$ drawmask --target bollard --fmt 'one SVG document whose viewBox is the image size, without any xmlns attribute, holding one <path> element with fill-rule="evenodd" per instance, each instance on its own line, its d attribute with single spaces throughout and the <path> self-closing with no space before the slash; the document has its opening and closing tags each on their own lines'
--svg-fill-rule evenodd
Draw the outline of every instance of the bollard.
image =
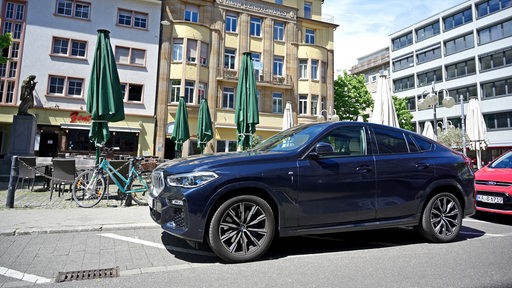
<svg viewBox="0 0 512 288">
<path fill-rule="evenodd" d="M 14 208 L 14 201 L 16 188 L 19 172 L 18 160 L 18 156 L 12 156 L 12 159 L 11 168 L 8 187 L 8 191 L 6 201 L 6 207 L 9 208 Z"/>
</svg>

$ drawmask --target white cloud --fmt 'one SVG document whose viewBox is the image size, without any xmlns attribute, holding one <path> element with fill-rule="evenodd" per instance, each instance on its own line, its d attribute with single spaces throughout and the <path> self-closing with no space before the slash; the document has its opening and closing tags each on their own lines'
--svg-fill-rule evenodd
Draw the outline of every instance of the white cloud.
<svg viewBox="0 0 512 288">
<path fill-rule="evenodd" d="M 334 23 L 340 25 L 334 32 L 335 49 L 334 70 L 336 71 L 349 70 L 353 65 L 357 64 L 357 58 L 367 55 L 389 45 L 389 34 L 393 33 L 397 31 L 427 18 L 437 13 L 461 3 L 461 0 L 433 0 L 429 1 L 415 0 L 406 1 L 400 0 L 385 0 L 381 1 L 371 0 L 362 1 L 358 0 L 347 0 L 341 1 L 329 0 L 325 0 L 322 9 L 324 15 L 334 16 Z"/>
</svg>

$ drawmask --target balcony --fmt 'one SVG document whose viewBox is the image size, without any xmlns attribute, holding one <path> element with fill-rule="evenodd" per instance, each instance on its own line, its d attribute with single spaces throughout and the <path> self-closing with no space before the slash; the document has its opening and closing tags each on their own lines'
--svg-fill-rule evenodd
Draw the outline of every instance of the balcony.
<svg viewBox="0 0 512 288">
<path fill-rule="evenodd" d="M 255 78 L 257 83 L 281 86 L 288 86 L 292 85 L 292 79 L 290 75 L 286 75 L 282 76 L 278 75 L 272 75 L 270 80 L 265 78 L 261 71 L 258 72 Z M 218 70 L 218 74 L 217 79 L 232 81 L 238 81 L 238 72 L 239 71 L 225 68 L 223 68 Z"/>
</svg>

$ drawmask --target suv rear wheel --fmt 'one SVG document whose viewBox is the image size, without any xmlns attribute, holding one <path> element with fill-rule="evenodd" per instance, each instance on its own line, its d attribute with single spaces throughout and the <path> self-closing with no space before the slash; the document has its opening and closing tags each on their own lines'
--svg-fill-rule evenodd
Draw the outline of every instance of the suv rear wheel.
<svg viewBox="0 0 512 288">
<path fill-rule="evenodd" d="M 209 245 L 215 254 L 226 262 L 243 262 L 252 261 L 260 257 L 267 251 L 271 244 L 275 233 L 275 223 L 273 211 L 266 201 L 258 197 L 250 195 L 245 195 L 232 198 L 221 205 L 215 212 L 213 216 L 209 227 L 208 240 Z"/>
<path fill-rule="evenodd" d="M 419 225 L 418 229 L 422 236 L 433 242 L 448 242 L 453 240 L 459 233 L 462 223 L 462 208 L 457 198 L 451 193 L 444 192 L 434 196 L 434 197 L 430 199 L 423 212 L 420 225 Z"/>
</svg>

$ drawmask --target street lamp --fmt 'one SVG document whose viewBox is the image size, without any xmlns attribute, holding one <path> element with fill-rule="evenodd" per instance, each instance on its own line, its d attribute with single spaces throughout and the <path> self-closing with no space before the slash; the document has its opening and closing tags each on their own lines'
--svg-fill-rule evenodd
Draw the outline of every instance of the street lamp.
<svg viewBox="0 0 512 288">
<path fill-rule="evenodd" d="M 328 115 L 328 111 L 324 109 L 320 111 L 317 115 L 317 120 L 318 122 L 329 121 L 335 122 L 339 121 L 339 117 L 336 112 L 336 110 L 331 107 L 330 109 L 330 113 Z M 324 112 L 326 112 L 326 118 L 324 118 L 323 113 Z M 334 110 L 334 114 L 333 112 Z"/>
<path fill-rule="evenodd" d="M 448 95 L 448 89 L 441 89 L 435 92 L 435 86 L 433 81 L 430 91 L 426 90 L 422 93 L 422 98 L 418 102 L 418 108 L 422 110 L 432 106 L 433 110 L 433 115 L 434 127 L 436 127 L 434 130 L 434 134 L 437 138 L 437 114 L 436 110 L 439 103 L 439 96 L 440 92 L 443 92 L 443 96 L 442 105 L 447 108 L 452 108 L 455 104 L 454 98 Z M 425 96 L 426 92 L 428 94 Z"/>
</svg>

